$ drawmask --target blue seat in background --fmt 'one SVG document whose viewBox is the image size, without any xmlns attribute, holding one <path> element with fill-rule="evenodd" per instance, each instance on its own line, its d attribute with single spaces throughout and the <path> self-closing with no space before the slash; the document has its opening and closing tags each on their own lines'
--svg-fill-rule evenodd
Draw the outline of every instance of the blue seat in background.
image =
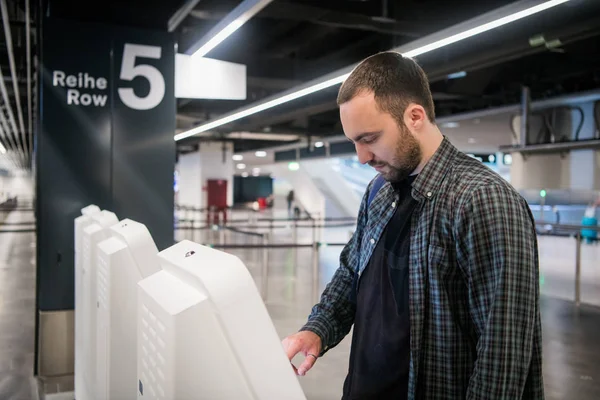
<svg viewBox="0 0 600 400">
<path fill-rule="evenodd" d="M 587 244 L 597 240 L 597 231 L 592 229 L 582 229 L 581 232 L 582 237 L 586 240 Z M 598 221 L 596 217 L 592 217 L 584 216 L 581 224 L 584 226 L 596 226 L 598 225 Z"/>
</svg>

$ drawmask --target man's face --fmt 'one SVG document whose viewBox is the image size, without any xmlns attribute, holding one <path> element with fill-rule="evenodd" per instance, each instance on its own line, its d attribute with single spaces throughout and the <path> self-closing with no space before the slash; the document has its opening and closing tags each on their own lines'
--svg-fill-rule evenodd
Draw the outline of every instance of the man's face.
<svg viewBox="0 0 600 400">
<path fill-rule="evenodd" d="M 380 111 L 377 106 L 373 93 L 364 93 L 356 96 L 351 100 L 340 106 L 340 117 L 346 137 L 354 142 L 359 160 L 362 164 L 368 164 L 373 167 L 388 181 L 397 182 L 406 178 L 417 168 L 422 158 L 421 149 L 417 140 L 404 123 L 399 124 L 390 114 Z"/>
</svg>

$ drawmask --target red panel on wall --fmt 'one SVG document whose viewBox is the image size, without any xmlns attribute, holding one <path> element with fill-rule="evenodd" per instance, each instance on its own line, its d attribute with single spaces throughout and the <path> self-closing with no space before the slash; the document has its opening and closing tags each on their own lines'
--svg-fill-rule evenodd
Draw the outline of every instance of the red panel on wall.
<svg viewBox="0 0 600 400">
<path fill-rule="evenodd" d="M 207 206 L 210 207 L 215 206 L 213 207 L 222 208 L 227 207 L 227 180 L 213 180 L 209 179 L 207 182 Z"/>
</svg>

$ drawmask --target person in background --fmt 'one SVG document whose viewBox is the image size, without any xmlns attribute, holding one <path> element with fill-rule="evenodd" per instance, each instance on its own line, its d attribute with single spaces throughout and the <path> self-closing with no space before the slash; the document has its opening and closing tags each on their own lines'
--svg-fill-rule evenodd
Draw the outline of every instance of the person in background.
<svg viewBox="0 0 600 400">
<path fill-rule="evenodd" d="M 273 208 L 274 206 L 274 196 L 273 194 L 269 194 L 267 197 L 267 208 Z"/>
<path fill-rule="evenodd" d="M 295 198 L 294 190 L 290 190 L 287 196 L 288 214 L 289 215 L 291 216 L 292 212 L 292 206 L 294 202 Z"/>
<path fill-rule="evenodd" d="M 581 225 L 587 227 L 598 227 L 598 220 L 596 217 L 596 209 L 600 204 L 600 197 L 595 202 L 590 204 L 586 209 L 584 215 L 582 219 Z M 597 230 L 588 228 L 583 228 L 580 232 L 582 237 L 584 238 L 587 244 L 595 243 L 598 238 L 598 234 Z"/>
<path fill-rule="evenodd" d="M 368 186 L 360 206 L 356 231 L 341 253 L 339 267 L 300 331 L 285 338 L 282 344 L 290 360 L 300 353 L 305 357 L 298 367 L 292 365 L 298 375 L 305 375 L 321 357 L 338 344 L 354 325 L 348 373 L 343 388 L 343 399 L 436 399 L 543 399 L 541 319 L 539 301 L 539 273 L 536 232 L 532 215 L 526 202 L 510 184 L 480 162 L 460 152 L 441 133 L 435 122 L 434 104 L 426 75 L 416 62 L 397 53 L 385 52 L 369 57 L 356 67 L 340 88 L 338 100 L 344 133 L 354 144 L 360 162 L 373 167 L 380 173 Z"/>
</svg>

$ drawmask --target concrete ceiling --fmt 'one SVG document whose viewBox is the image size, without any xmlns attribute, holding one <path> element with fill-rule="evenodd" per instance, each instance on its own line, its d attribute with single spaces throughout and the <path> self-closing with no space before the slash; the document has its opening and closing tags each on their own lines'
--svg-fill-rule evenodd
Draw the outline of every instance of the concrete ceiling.
<svg viewBox="0 0 600 400">
<path fill-rule="evenodd" d="M 190 122 L 183 116 L 190 116 L 197 125 L 333 71 L 357 62 L 369 55 L 411 42 L 415 39 L 514 2 L 509 0 L 479 2 L 430 0 L 397 2 L 334 0 L 326 2 L 315 0 L 280 0 L 270 4 L 212 53 L 210 57 L 246 64 L 248 73 L 248 100 L 241 101 L 179 100 L 180 129 L 190 128 Z M 531 87 L 532 98 L 537 100 L 600 87 L 600 47 L 596 45 L 600 30 L 600 1 L 572 0 L 566 4 L 527 19 L 417 58 L 430 79 L 438 116 L 443 117 L 513 104 L 519 101 L 521 85 Z M 337 87 L 323 91 L 218 128 L 216 134 L 238 131 L 269 131 L 307 135 L 334 136 L 342 133 L 335 101 Z M 178 30 L 181 48 L 207 30 L 239 2 L 226 0 L 202 0 Z M 234 142 L 237 151 L 254 150 L 269 147 L 273 144 L 254 140 Z M 505 145 L 508 139 L 495 135 L 491 141 L 480 139 L 481 146 L 495 144 L 497 139 Z M 505 121 L 485 128 L 495 132 Z M 449 74 L 464 72 L 459 79 L 451 79 Z M 196 137 L 180 142 L 195 142 Z"/>
</svg>

